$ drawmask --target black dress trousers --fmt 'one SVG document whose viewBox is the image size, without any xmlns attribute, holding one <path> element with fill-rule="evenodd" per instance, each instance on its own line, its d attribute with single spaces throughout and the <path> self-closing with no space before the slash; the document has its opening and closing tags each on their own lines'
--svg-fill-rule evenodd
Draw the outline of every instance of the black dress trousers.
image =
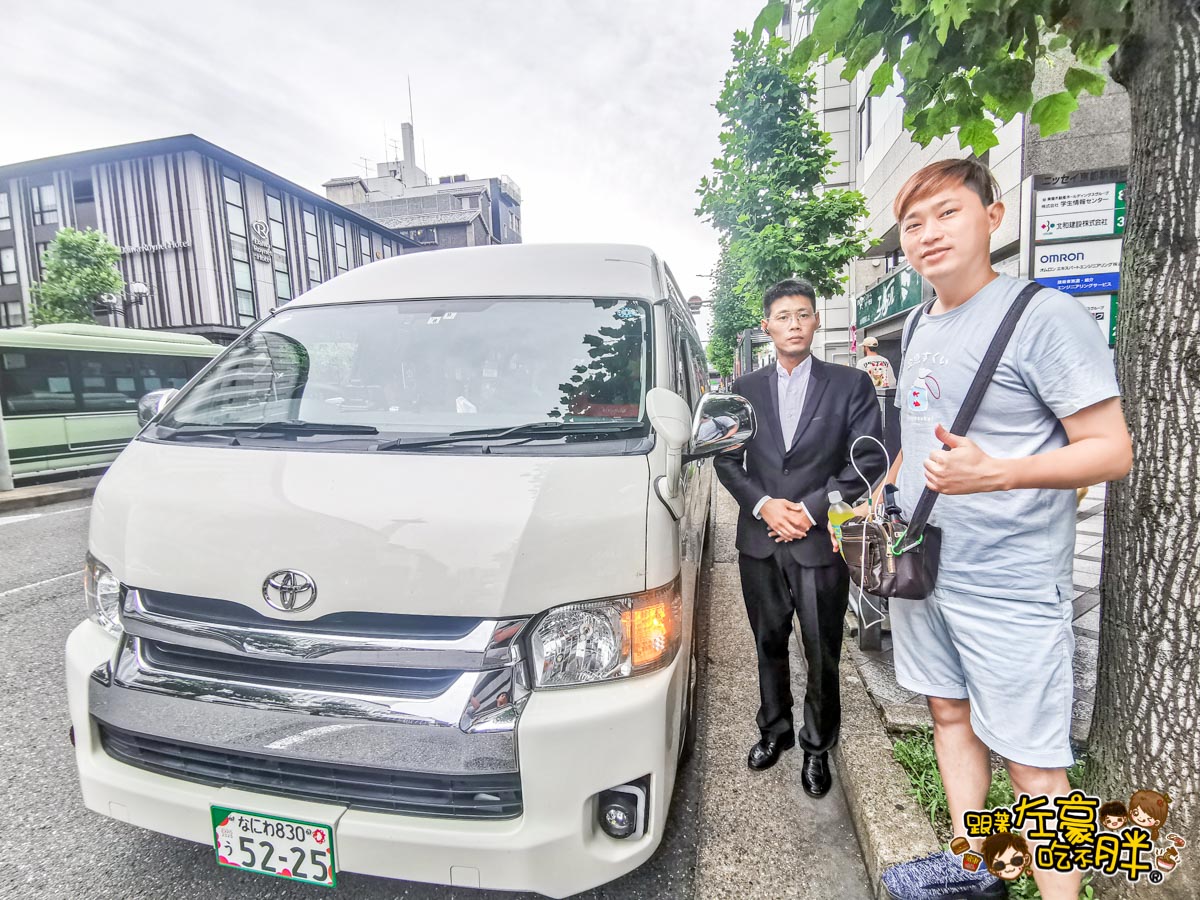
<svg viewBox="0 0 1200 900">
<path fill-rule="evenodd" d="M 793 732 L 791 680 L 788 657 L 793 613 L 798 617 L 801 641 L 808 666 L 802 725 L 797 735 L 799 746 L 811 753 L 825 753 L 837 742 L 840 725 L 839 662 L 849 589 L 849 573 L 839 559 L 832 565 L 814 567 L 800 565 L 782 543 L 771 557 L 762 560 L 740 553 L 739 562 L 743 594 L 757 649 L 760 699 L 757 723 L 764 739 L 781 737 Z"/>
</svg>

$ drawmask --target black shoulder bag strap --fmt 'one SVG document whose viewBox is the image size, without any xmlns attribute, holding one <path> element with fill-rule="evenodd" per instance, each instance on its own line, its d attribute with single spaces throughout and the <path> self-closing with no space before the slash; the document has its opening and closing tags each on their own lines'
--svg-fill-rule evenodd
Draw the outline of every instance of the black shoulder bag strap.
<svg viewBox="0 0 1200 900">
<path fill-rule="evenodd" d="M 966 435 L 1020 318 L 1031 299 L 1045 287 L 1035 282 L 1026 286 L 1016 297 L 997 330 L 970 386 L 967 394 L 950 430 L 952 434 L 962 436 Z M 919 540 L 938 495 L 927 487 L 922 492 L 907 530 L 906 542 L 910 547 L 913 540 Z M 943 445 L 942 450 L 950 449 L 948 445 Z M 908 337 L 911 342 L 912 330 Z M 914 326 L 920 314 L 914 320 Z"/>
</svg>

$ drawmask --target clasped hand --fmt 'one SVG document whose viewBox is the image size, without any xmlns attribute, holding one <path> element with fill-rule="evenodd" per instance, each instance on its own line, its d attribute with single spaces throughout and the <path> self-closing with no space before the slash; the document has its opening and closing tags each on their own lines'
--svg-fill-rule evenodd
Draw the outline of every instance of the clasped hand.
<svg viewBox="0 0 1200 900">
<path fill-rule="evenodd" d="M 769 526 L 769 536 L 774 538 L 777 543 L 804 538 L 814 523 L 805 512 L 801 504 L 777 498 L 765 502 L 760 511 L 760 516 Z"/>
</svg>

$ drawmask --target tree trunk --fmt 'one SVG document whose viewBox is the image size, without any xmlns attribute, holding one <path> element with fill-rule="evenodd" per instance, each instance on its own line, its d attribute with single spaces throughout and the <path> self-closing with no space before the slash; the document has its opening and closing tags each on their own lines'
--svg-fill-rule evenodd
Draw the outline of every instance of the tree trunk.
<svg viewBox="0 0 1200 900">
<path fill-rule="evenodd" d="M 1087 773 L 1089 793 L 1126 802 L 1134 790 L 1149 789 L 1169 794 L 1172 803 L 1157 846 L 1162 847 L 1168 832 L 1180 833 L 1189 841 L 1176 869 L 1155 887 L 1144 874 L 1134 886 L 1121 877 L 1092 879 L 1103 897 L 1200 898 L 1200 585 L 1200 303 L 1200 3 L 1195 0 L 1133 0 L 1133 28 L 1114 63 L 1114 74 L 1129 91 L 1132 119 L 1132 157 L 1117 334 L 1117 366 L 1134 447 L 1134 467 L 1128 478 L 1112 485 L 1108 495 L 1098 673 Z"/>
</svg>

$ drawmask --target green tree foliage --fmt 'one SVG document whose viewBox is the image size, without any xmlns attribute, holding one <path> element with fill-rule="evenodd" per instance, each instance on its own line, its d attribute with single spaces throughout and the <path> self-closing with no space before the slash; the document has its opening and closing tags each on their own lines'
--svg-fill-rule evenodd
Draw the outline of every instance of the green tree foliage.
<svg viewBox="0 0 1200 900">
<path fill-rule="evenodd" d="M 762 291 L 780 279 L 799 276 L 810 280 L 820 295 L 837 294 L 842 287 L 844 265 L 867 250 L 868 236 L 857 224 L 866 214 L 865 202 L 858 192 L 823 188 L 834 162 L 830 139 L 811 109 L 816 89 L 808 70 L 787 66 L 788 44 L 779 38 L 759 39 L 738 31 L 733 44 L 733 59 L 715 108 L 723 116 L 722 157 L 713 161 L 714 174 L 701 180 L 699 214 L 712 221 L 723 235 L 722 266 L 714 299 L 714 331 L 709 357 L 721 372 L 721 360 L 731 360 L 737 331 L 760 321 Z M 754 311 L 748 324 L 737 297 Z M 729 273 L 738 274 L 736 283 L 728 284 Z"/>
<path fill-rule="evenodd" d="M 723 239 L 719 259 L 713 274 L 714 283 L 713 296 L 713 325 L 707 352 L 708 361 L 722 376 L 727 377 L 733 373 L 733 362 L 738 334 L 759 324 L 762 310 L 761 293 L 750 292 L 746 294 L 740 287 L 743 280 L 743 274 L 730 252 L 728 241 Z"/>
<path fill-rule="evenodd" d="M 93 323 L 92 309 L 104 294 L 120 294 L 124 289 L 124 282 L 116 267 L 121 254 L 103 233 L 92 229 L 81 231 L 68 227 L 58 231 L 44 253 L 43 263 L 44 279 L 31 287 L 35 300 L 32 319 L 35 325 L 68 322 Z"/>
<path fill-rule="evenodd" d="M 1066 130 L 1083 90 L 1098 96 L 1103 93 L 1107 78 L 1100 68 L 1113 54 L 1130 21 L 1130 0 L 810 0 L 806 8 L 816 14 L 811 33 L 795 47 L 789 64 L 800 71 L 822 56 L 839 57 L 847 63 L 842 76 L 848 79 L 869 68 L 878 56 L 883 59 L 870 80 L 869 94 L 879 96 L 899 77 L 905 109 L 905 127 L 922 146 L 958 127 L 960 146 L 978 155 L 997 144 L 996 126 L 1026 112 L 1044 135 Z M 1070 65 L 1063 65 L 1063 89 L 1037 99 L 1033 93 L 1035 61 L 1068 48 L 1075 57 Z M 783 0 L 771 0 L 759 20 L 766 24 L 783 10 Z"/>
</svg>

